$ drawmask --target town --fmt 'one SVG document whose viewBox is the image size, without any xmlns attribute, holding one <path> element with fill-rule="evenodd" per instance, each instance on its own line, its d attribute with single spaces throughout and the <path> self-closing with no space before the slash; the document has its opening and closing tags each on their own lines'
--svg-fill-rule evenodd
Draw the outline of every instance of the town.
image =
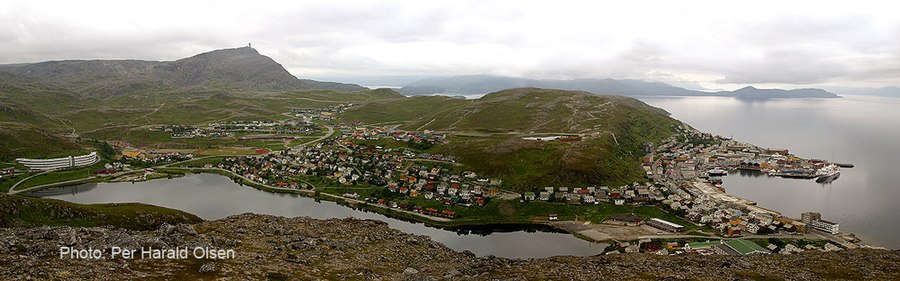
<svg viewBox="0 0 900 281">
<path fill-rule="evenodd" d="M 393 199 L 419 199 L 445 206 L 484 206 L 491 198 L 499 193 L 500 180 L 480 177 L 475 172 L 460 170 L 453 157 L 437 154 L 419 153 L 407 148 L 389 148 L 376 145 L 364 145 L 356 143 L 362 141 L 374 141 L 384 138 L 427 147 L 444 141 L 444 136 L 430 132 L 421 134 L 378 127 L 348 127 L 341 130 L 350 132 L 339 137 L 323 141 L 313 146 L 299 146 L 259 156 L 239 156 L 226 158 L 214 167 L 226 170 L 261 184 L 293 189 L 313 189 L 337 192 L 347 198 L 357 199 L 364 195 L 366 202 L 438 217 L 455 218 L 455 211 L 433 209 L 434 204 L 406 204 Z M 369 188 L 356 189 L 352 192 L 342 192 L 346 186 L 361 186 Z"/>
<path fill-rule="evenodd" d="M 766 149 L 681 126 L 677 128 L 678 133 L 657 145 L 645 144 L 641 164 L 649 181 L 620 186 L 536 186 L 530 191 L 519 193 L 504 190 L 502 181 L 466 169 L 454 156 L 426 152 L 431 148 L 448 142 L 447 134 L 426 130 L 418 132 L 400 130 L 396 126 L 336 125 L 332 122 L 349 104 L 324 108 L 298 109 L 286 114 L 293 118 L 280 121 L 238 121 L 211 123 L 202 128 L 183 125 L 165 125 L 152 129 L 171 133 L 172 138 L 232 138 L 239 139 L 293 138 L 298 135 L 325 135 L 304 145 L 285 145 L 283 149 L 269 150 L 259 149 L 247 155 L 226 155 L 201 167 L 227 172 L 255 184 L 281 189 L 328 194 L 334 197 L 416 214 L 428 219 L 465 219 L 460 208 L 481 208 L 496 200 L 513 200 L 527 204 L 595 205 L 612 206 L 656 206 L 700 228 L 716 231 L 714 235 L 693 231 L 691 236 L 718 237 L 697 243 L 698 238 L 667 241 L 640 239 L 616 239 L 609 252 L 651 252 L 661 254 L 697 253 L 740 254 L 770 252 L 790 253 L 805 250 L 792 244 L 763 247 L 742 238 L 761 239 L 767 237 L 813 239 L 812 230 L 838 244 L 806 244 L 806 249 L 833 250 L 839 248 L 854 248 L 858 240 L 851 234 L 839 232 L 839 225 L 821 218 L 820 214 L 808 212 L 798 219 L 786 217 L 776 211 L 757 206 L 754 202 L 725 193 L 721 178 L 736 170 L 775 176 L 807 178 L 828 177 L 830 181 L 836 178 L 821 172 L 836 165 L 826 161 L 796 157 L 784 149 Z M 132 148 L 124 143 L 115 145 L 122 149 L 122 158 L 94 174 L 104 176 L 143 172 L 119 178 L 134 181 L 154 178 L 154 168 L 201 159 L 191 152 Z M 601 233 L 609 224 L 640 229 L 634 233 L 682 235 L 689 228 L 663 218 L 623 214 L 607 216 L 594 229 Z M 533 138 L 544 141 L 576 142 L 582 140 L 577 135 Z M 560 220 L 557 214 L 547 213 L 536 221 L 553 224 Z M 579 233 L 595 240 L 609 240 L 615 236 Z"/>
<path fill-rule="evenodd" d="M 825 161 L 801 159 L 783 150 L 765 149 L 680 127 L 681 134 L 674 136 L 655 147 L 647 146 L 647 154 L 643 159 L 643 166 L 651 181 L 624 186 L 542 187 L 536 192 L 525 192 L 513 197 L 502 189 L 502 180 L 477 176 L 475 172 L 462 169 L 452 156 L 419 153 L 408 147 L 386 147 L 374 144 L 386 138 L 402 143 L 440 144 L 447 137 L 433 132 L 415 133 L 389 127 L 343 126 L 340 137 L 327 140 L 310 147 L 296 147 L 260 156 L 228 157 L 217 166 L 263 184 L 296 189 L 334 190 L 335 194 L 354 199 L 364 198 L 367 203 L 438 217 L 459 218 L 456 212 L 434 206 L 478 207 L 498 198 L 573 204 L 653 205 L 658 206 L 700 226 L 707 226 L 719 232 L 722 238 L 757 237 L 810 237 L 809 231 L 818 231 L 826 235 L 841 235 L 834 238 L 842 247 L 855 248 L 855 236 L 839 232 L 838 225 L 813 215 L 799 219 L 788 218 L 776 211 L 757 206 L 754 202 L 726 194 L 721 186 L 721 178 L 731 170 L 745 169 L 751 162 L 756 172 L 822 168 L 829 164 Z M 709 253 L 743 253 L 747 248 L 725 246 L 737 244 L 750 245 L 740 240 L 730 239 L 717 244 L 680 244 L 681 251 L 671 249 L 672 254 L 688 252 Z M 608 221 L 650 226 L 660 231 L 677 234 L 686 230 L 683 226 L 658 218 L 647 219 L 635 216 L 621 215 L 609 217 Z M 816 246 L 808 245 L 807 249 L 839 249 L 832 242 Z M 781 253 L 803 251 L 796 246 L 787 244 Z M 640 244 L 622 246 L 622 251 L 631 251 Z M 657 252 L 660 247 L 648 246 L 639 250 Z M 754 253 L 776 250 L 751 247 Z M 343 189 L 349 186 L 366 186 L 368 189 Z M 556 214 L 547 214 L 549 222 L 557 220 Z M 427 204 L 428 200 L 439 204 Z"/>
</svg>

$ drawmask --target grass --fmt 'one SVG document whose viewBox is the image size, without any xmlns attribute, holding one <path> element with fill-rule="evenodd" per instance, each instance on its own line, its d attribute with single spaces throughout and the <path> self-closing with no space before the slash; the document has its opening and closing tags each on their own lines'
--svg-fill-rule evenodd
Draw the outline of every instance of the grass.
<svg viewBox="0 0 900 281">
<path fill-rule="evenodd" d="M 289 142 L 288 146 L 293 147 L 319 138 L 325 135 L 323 133 L 322 135 L 310 136 L 305 136 L 299 137 L 294 139 Z"/>
<path fill-rule="evenodd" d="M 489 94 L 478 100 L 461 100 L 442 97 L 416 97 L 370 103 L 350 110 L 342 115 L 343 120 L 370 123 L 402 121 L 404 130 L 427 129 L 451 132 L 450 143 L 430 148 L 428 152 L 457 156 L 460 163 L 482 175 L 499 178 L 504 181 L 504 188 L 516 191 L 534 191 L 546 186 L 620 185 L 646 181 L 645 174 L 640 168 L 639 159 L 643 154 L 642 145 L 648 142 L 655 143 L 672 135 L 677 121 L 668 117 L 665 112 L 630 98 L 592 95 L 568 91 L 533 89 L 514 89 Z M 571 143 L 530 141 L 522 140 L 522 135 L 541 134 L 587 134 L 583 141 Z M 380 142 L 385 147 L 397 147 L 397 144 Z"/>
<path fill-rule="evenodd" d="M 0 161 L 7 161 L 19 157 L 43 158 L 51 154 L 76 154 L 84 152 L 81 146 L 60 136 L 75 129 L 82 137 L 103 140 L 120 140 L 141 147 L 194 148 L 220 147 L 240 145 L 238 140 L 198 139 L 173 140 L 166 132 L 149 132 L 149 126 L 163 124 L 204 125 L 211 122 L 237 120 L 280 120 L 286 118 L 283 114 L 297 108 L 308 108 L 400 98 L 398 94 L 392 91 L 378 90 L 336 94 L 332 91 L 309 90 L 278 92 L 258 92 L 230 89 L 218 89 L 214 87 L 185 89 L 130 88 L 127 95 L 100 97 L 73 92 L 73 88 L 49 86 L 38 83 L 18 84 L 10 82 L 0 86 L 4 94 L 0 98 L 0 122 L 4 122 L 0 137 Z M 278 142 L 250 144 L 269 149 L 284 145 Z M 88 80 L 84 86 L 91 87 Z"/>
<path fill-rule="evenodd" d="M 689 230 L 701 230 L 701 228 L 655 206 L 618 206 L 604 202 L 594 205 L 573 205 L 562 203 L 553 203 L 540 201 L 522 202 L 515 200 L 492 200 L 486 205 L 482 207 L 476 206 L 469 207 L 461 206 L 445 206 L 441 201 L 410 197 L 392 193 L 381 187 L 359 186 L 339 187 L 317 188 L 323 192 L 335 195 L 341 195 L 347 192 L 357 193 L 362 199 L 372 195 L 390 202 L 395 202 L 399 204 L 414 205 L 439 209 L 449 209 L 456 212 L 458 217 L 446 225 L 512 224 L 517 223 L 527 224 L 546 221 L 548 214 L 557 214 L 560 220 L 568 220 L 589 221 L 593 223 L 601 223 L 612 215 L 631 214 L 645 218 L 659 218 L 683 225 Z"/>
<path fill-rule="evenodd" d="M 214 149 L 206 149 L 198 150 L 195 154 L 199 156 L 204 156 L 227 155 L 256 155 L 255 149 L 245 148 L 218 148 Z"/>
<path fill-rule="evenodd" d="M 70 140 L 63 138 L 56 134 L 44 131 L 40 129 L 26 125 L 22 126 L 9 126 L 4 124 L 2 129 L 0 129 L 0 161 L 12 161 L 16 158 L 50 158 L 56 156 L 87 154 L 87 150 L 83 148 L 78 144 Z"/>
<path fill-rule="evenodd" d="M 39 175 L 27 180 L 16 187 L 16 190 L 22 190 L 31 187 L 68 181 L 86 178 L 93 176 L 92 171 L 102 168 L 105 163 L 101 162 L 90 166 L 51 172 L 45 174 Z"/>
<path fill-rule="evenodd" d="M 201 159 L 197 159 L 184 162 L 177 165 L 178 166 L 198 167 L 202 167 L 207 164 L 212 164 L 214 165 L 219 163 L 224 160 L 227 156 L 220 156 L 218 157 L 213 157 Z"/>
<path fill-rule="evenodd" d="M 12 185 L 27 177 L 29 175 L 25 174 L 19 174 L 21 175 L 11 176 L 5 176 L 2 178 L 0 178 L 0 193 L 6 193 Z"/>
<path fill-rule="evenodd" d="M 362 103 L 341 115 L 342 122 L 360 121 L 366 123 L 402 122 L 402 128 L 444 130 L 463 132 L 576 133 L 586 129 L 600 134 L 579 143 L 555 143 L 523 142 L 520 135 L 452 136 L 450 144 L 433 147 L 426 151 L 458 156 L 460 162 L 480 174 L 504 180 L 506 188 L 518 191 L 532 190 L 544 186 L 616 185 L 644 180 L 644 175 L 637 162 L 642 153 L 640 146 L 646 142 L 654 142 L 668 136 L 675 121 L 659 110 L 629 98 L 597 96 L 557 90 L 519 89 L 492 93 L 479 100 L 463 100 L 444 97 L 421 97 L 403 98 L 390 91 L 381 90 L 336 94 L 329 91 L 299 91 L 280 93 L 262 93 L 250 92 L 224 95 L 214 89 L 196 89 L 182 92 L 165 90 L 112 97 L 104 100 L 102 109 L 90 106 L 97 103 L 91 98 L 74 98 L 57 89 L 42 89 L 50 93 L 42 97 L 29 96 L 29 89 L 15 89 L 8 100 L 21 100 L 21 104 L 49 103 L 46 108 L 21 107 L 38 117 L 45 115 L 70 120 L 70 125 L 87 137 L 104 140 L 121 140 L 140 147 L 201 149 L 197 155 L 254 154 L 255 148 L 274 150 L 285 148 L 282 141 L 241 141 L 234 139 L 172 139 L 167 132 L 149 132 L 147 125 L 162 124 L 202 125 L 216 121 L 243 120 L 277 120 L 286 118 L 281 114 L 295 108 L 305 108 L 346 103 Z M 48 118 L 34 118 L 51 131 L 65 132 L 65 126 Z M 30 151 L 49 151 L 30 144 L 41 143 L 31 136 L 31 141 L 20 141 Z M 378 141 L 384 147 L 401 147 L 405 144 Z M 0 156 L 22 155 L 18 152 L 4 151 L 0 147 Z M 56 148 L 66 148 L 64 144 L 49 144 Z M 253 149 L 245 150 L 234 148 L 241 146 Z M 31 120 L 24 117 L 14 117 L 18 120 Z"/>
<path fill-rule="evenodd" d="M 149 205 L 132 203 L 118 204 L 102 204 L 82 205 L 59 200 L 18 196 L 0 195 L 0 227 L 58 226 L 65 225 L 79 227 L 105 226 L 109 225 L 126 229 L 143 230 L 157 229 L 161 224 L 194 223 L 202 221 L 200 218 L 182 211 Z"/>
</svg>

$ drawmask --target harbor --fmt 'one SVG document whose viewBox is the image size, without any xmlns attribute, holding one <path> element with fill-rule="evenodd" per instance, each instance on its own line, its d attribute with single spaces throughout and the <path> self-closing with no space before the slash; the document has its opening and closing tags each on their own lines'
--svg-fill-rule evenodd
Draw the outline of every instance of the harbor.
<svg viewBox="0 0 900 281">
<path fill-rule="evenodd" d="M 839 179 L 841 166 L 848 167 L 853 165 L 844 163 L 840 165 L 824 160 L 803 158 L 790 153 L 787 149 L 764 148 L 684 127 L 680 135 L 676 135 L 656 147 L 644 146 L 647 153 L 642 159 L 644 170 L 656 185 L 660 185 L 671 194 L 662 203 L 694 223 L 711 226 L 726 236 L 737 237 L 748 235 L 782 234 L 803 235 L 814 233 L 846 248 L 857 248 L 859 240 L 852 233 L 839 232 L 839 224 L 822 219 L 821 215 L 815 219 L 792 218 L 770 208 L 759 206 L 757 202 L 727 193 L 723 178 L 731 174 L 741 174 L 811 180 L 821 183 L 827 183 Z"/>
</svg>

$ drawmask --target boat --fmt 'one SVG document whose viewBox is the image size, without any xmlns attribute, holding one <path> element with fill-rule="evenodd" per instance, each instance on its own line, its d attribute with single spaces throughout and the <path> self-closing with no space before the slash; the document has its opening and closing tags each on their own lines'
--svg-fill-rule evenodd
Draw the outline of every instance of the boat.
<svg viewBox="0 0 900 281">
<path fill-rule="evenodd" d="M 713 176 L 726 176 L 728 172 L 728 171 L 720 167 L 716 167 L 707 171 L 707 174 L 712 177 Z"/>
<path fill-rule="evenodd" d="M 818 178 L 817 171 L 813 170 L 803 169 L 789 169 L 785 170 L 781 170 L 773 174 L 776 176 L 779 176 L 785 178 L 813 179 Z"/>
<path fill-rule="evenodd" d="M 830 164 L 816 171 L 817 180 L 816 178 L 816 182 L 830 182 L 836 179 L 840 176 L 840 167 L 834 164 Z"/>
</svg>

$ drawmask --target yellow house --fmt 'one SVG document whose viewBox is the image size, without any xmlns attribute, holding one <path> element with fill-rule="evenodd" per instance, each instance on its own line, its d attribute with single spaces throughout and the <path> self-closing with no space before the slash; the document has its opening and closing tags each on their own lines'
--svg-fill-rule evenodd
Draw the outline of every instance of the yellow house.
<svg viewBox="0 0 900 281">
<path fill-rule="evenodd" d="M 135 158 L 139 156 L 141 154 L 140 151 L 134 150 L 126 150 L 122 153 L 124 157 L 131 158 Z"/>
</svg>

